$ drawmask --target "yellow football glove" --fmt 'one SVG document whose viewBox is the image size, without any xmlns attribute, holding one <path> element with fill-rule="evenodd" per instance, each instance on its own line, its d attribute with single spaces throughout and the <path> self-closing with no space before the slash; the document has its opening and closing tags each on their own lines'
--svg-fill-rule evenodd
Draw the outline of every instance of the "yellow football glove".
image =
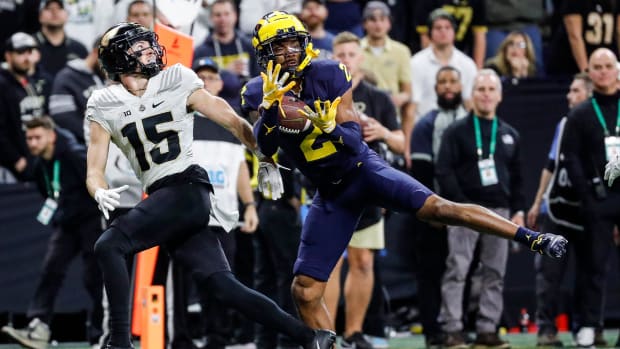
<svg viewBox="0 0 620 349">
<path fill-rule="evenodd" d="M 333 102 L 316 100 L 314 103 L 315 111 L 313 111 L 310 107 L 306 105 L 303 110 L 299 109 L 299 113 L 305 116 L 317 127 L 327 134 L 331 133 L 336 128 L 336 122 L 337 108 L 341 101 L 341 97 L 337 97 Z"/>
<path fill-rule="evenodd" d="M 299 65 L 296 70 L 297 72 L 301 72 L 311 61 L 313 59 L 318 57 L 320 53 L 320 49 L 314 49 L 313 46 L 312 42 L 311 42 L 307 44 L 305 51 L 306 55 L 304 59 Z"/>
<path fill-rule="evenodd" d="M 263 80 L 263 99 L 260 106 L 264 109 L 269 109 L 276 101 L 281 102 L 283 95 L 290 90 L 296 84 L 293 80 L 284 86 L 289 77 L 289 73 L 286 71 L 278 81 L 278 77 L 281 69 L 281 65 L 277 64 L 273 68 L 273 61 L 269 60 L 267 67 L 266 72 L 261 72 L 261 76 Z"/>
</svg>

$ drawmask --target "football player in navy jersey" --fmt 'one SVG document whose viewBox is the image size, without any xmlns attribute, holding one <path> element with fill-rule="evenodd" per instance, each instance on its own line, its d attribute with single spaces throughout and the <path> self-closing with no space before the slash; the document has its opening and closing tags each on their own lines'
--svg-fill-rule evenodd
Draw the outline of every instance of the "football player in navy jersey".
<svg viewBox="0 0 620 349">
<path fill-rule="evenodd" d="M 253 42 L 259 64 L 266 71 L 247 83 L 242 92 L 242 108 L 248 113 L 257 112 L 259 117 L 254 126 L 254 131 L 261 152 L 268 156 L 273 155 L 280 146 L 304 175 L 318 188 L 302 230 L 302 239 L 294 269 L 295 277 L 291 288 L 302 319 L 313 328 L 331 328 L 331 322 L 322 298 L 327 280 L 331 271 L 348 244 L 363 209 L 368 205 L 377 205 L 398 211 L 414 211 L 419 219 L 443 224 L 462 225 L 483 232 L 518 241 L 525 244 L 533 251 L 556 258 L 564 256 L 567 241 L 563 237 L 551 234 L 542 234 L 517 225 L 480 206 L 454 203 L 440 197 L 408 175 L 392 168 L 363 142 L 358 116 L 352 105 L 351 77 L 343 64 L 329 60 L 313 60 L 318 54 L 312 47 L 308 32 L 297 18 L 285 12 L 275 11 L 262 16 L 255 28 Z M 293 134 L 279 131 L 279 106 L 284 95 L 295 95 L 308 105 L 299 112 L 306 116 L 311 124 L 301 132 Z"/>
<path fill-rule="evenodd" d="M 239 283 L 232 274 L 217 237 L 208 227 L 210 211 L 222 226 L 236 223 L 237 216 L 227 215 L 211 198 L 213 187 L 205 170 L 199 166 L 192 149 L 195 110 L 224 127 L 234 135 L 250 150 L 257 153 L 257 145 L 250 125 L 235 113 L 228 103 L 206 91 L 201 80 L 193 71 L 178 64 L 163 70 L 163 51 L 154 32 L 136 23 L 120 23 L 110 28 L 102 37 L 99 47 L 100 64 L 110 78 L 118 83 L 93 92 L 88 101 L 86 113 L 90 124 L 90 141 L 87 158 L 87 188 L 106 218 L 119 204 L 119 194 L 128 187 L 109 188 L 104 176 L 110 141 L 114 142 L 126 156 L 149 196 L 125 214 L 115 219 L 95 244 L 94 250 L 104 276 L 105 288 L 109 299 L 110 335 L 104 349 L 131 349 L 129 326 L 129 277 L 125 263 L 126 256 L 160 244 L 178 264 L 190 270 L 200 290 L 224 305 L 233 307 L 249 318 L 289 336 L 305 349 L 330 349 L 336 337 L 329 331 L 315 331 L 283 311 L 269 299 Z M 263 189 L 276 198 L 281 195 L 281 179 L 277 169 L 270 159 L 259 153 L 259 180 Z"/>
</svg>

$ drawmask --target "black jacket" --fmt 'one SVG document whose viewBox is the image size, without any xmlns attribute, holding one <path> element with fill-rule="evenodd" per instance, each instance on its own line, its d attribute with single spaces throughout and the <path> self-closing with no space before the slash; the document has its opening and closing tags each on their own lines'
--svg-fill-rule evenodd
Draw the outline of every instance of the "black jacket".
<svg viewBox="0 0 620 349">
<path fill-rule="evenodd" d="M 51 90 L 51 95 L 49 105 L 50 116 L 53 118 L 57 125 L 71 132 L 77 139 L 81 143 L 85 143 L 84 136 L 84 118 L 87 101 L 93 91 L 99 87 L 103 87 L 102 79 L 89 69 L 86 65 L 84 60 L 80 59 L 76 59 L 69 62 L 55 77 Z"/>
<path fill-rule="evenodd" d="M 456 121 L 446 129 L 443 135 L 436 165 L 436 173 L 441 195 L 448 199 L 458 202 L 474 203 L 493 208 L 509 208 L 512 214 L 525 209 L 525 203 L 522 191 L 522 181 L 519 138 L 517 131 L 498 118 L 498 124 L 496 142 L 496 148 L 494 156 L 496 171 L 498 178 L 498 184 L 486 186 L 481 184 L 473 120 L 471 112 L 467 117 Z M 483 146 L 483 158 L 488 158 L 491 126 L 492 121 L 480 119 L 480 123 Z"/>
<path fill-rule="evenodd" d="M 48 192 L 44 171 L 46 171 L 48 179 L 53 181 L 53 165 L 56 159 L 60 161 L 60 194 L 58 200 L 58 208 L 53 218 L 53 223 L 62 225 L 79 222 L 82 217 L 91 217 L 99 214 L 96 203 L 87 191 L 86 184 L 86 150 L 85 146 L 78 143 L 73 135 L 66 130 L 60 128 L 56 128 L 56 140 L 53 158 L 47 161 L 40 157 L 35 158 L 34 163 L 34 173 L 37 186 L 41 193 L 45 197 L 50 197 L 52 193 Z"/>
<path fill-rule="evenodd" d="M 15 77 L 12 73 L 5 69 L 0 69 L 0 112 L 0 165 L 1 165 L 13 171 L 15 162 L 21 157 L 29 157 L 29 152 L 26 145 L 24 129 L 22 123 L 35 117 L 43 116 L 44 101 L 44 97 L 37 95 L 34 88 L 29 85 L 24 86 Z"/>
<path fill-rule="evenodd" d="M 604 131 L 595 113 L 591 99 L 588 99 L 572 109 L 569 113 L 565 128 L 565 133 L 562 143 L 562 149 L 566 159 L 568 174 L 574 188 L 585 205 L 593 204 L 594 194 L 592 184 L 592 179 L 597 177 L 601 180 L 604 173 L 604 169 L 607 161 L 605 151 Z M 619 93 L 609 96 L 604 95 L 594 92 L 593 96 L 599 105 L 609 131 L 614 136 L 617 120 Z M 614 192 L 620 192 L 620 181 L 616 181 L 611 188 L 603 186 Z"/>
</svg>

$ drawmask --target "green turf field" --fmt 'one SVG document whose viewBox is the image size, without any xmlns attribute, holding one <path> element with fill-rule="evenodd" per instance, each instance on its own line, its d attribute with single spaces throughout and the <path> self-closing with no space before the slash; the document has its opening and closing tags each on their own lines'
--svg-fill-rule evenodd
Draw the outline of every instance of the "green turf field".
<svg viewBox="0 0 620 349">
<path fill-rule="evenodd" d="M 411 335 L 413 336 L 402 338 L 395 338 L 391 339 L 389 349 L 411 349 L 424 348 L 424 341 L 422 335 Z M 503 337 L 510 342 L 513 348 L 535 348 L 536 338 L 535 334 L 509 334 Z M 92 349 L 85 343 L 60 343 L 56 346 L 50 345 L 49 349 Z M 609 347 L 613 347 L 618 337 L 618 330 L 605 330 L 605 336 L 610 345 Z M 572 346 L 572 339 L 570 333 L 562 333 L 560 336 L 566 348 Z M 0 345 L 0 349 L 12 349 L 21 348 L 19 345 Z M 136 343 L 136 348 L 139 348 L 139 343 Z"/>
</svg>

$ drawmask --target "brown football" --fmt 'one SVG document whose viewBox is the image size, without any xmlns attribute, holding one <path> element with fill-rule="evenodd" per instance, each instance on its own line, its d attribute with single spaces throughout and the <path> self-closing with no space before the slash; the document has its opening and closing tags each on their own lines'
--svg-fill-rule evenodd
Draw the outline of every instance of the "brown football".
<svg viewBox="0 0 620 349">
<path fill-rule="evenodd" d="M 307 130 L 311 123 L 306 117 L 298 112 L 299 109 L 303 110 L 306 105 L 304 101 L 292 96 L 284 96 L 282 100 L 281 111 L 279 114 L 279 131 L 283 133 L 294 134 L 298 134 L 305 130 Z"/>
</svg>

